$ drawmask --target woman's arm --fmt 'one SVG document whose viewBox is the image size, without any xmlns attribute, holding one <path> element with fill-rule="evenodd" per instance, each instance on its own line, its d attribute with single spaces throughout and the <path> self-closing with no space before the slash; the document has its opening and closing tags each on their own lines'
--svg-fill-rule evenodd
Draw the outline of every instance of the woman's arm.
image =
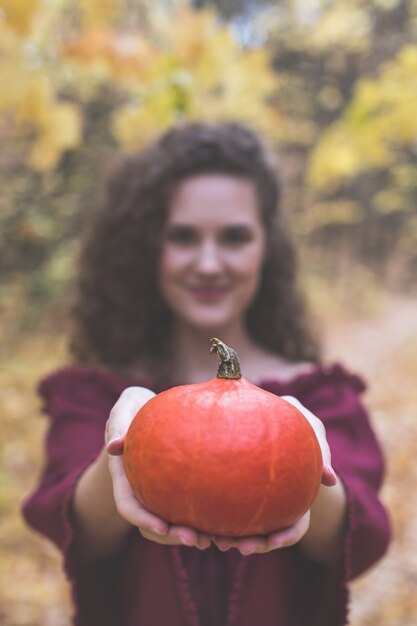
<svg viewBox="0 0 417 626">
<path fill-rule="evenodd" d="M 105 447 L 96 460 L 87 469 L 80 478 L 75 489 L 72 506 L 75 522 L 75 545 L 77 552 L 83 560 L 90 561 L 109 556 L 118 550 L 132 529 L 132 525 L 120 515 L 117 509 L 113 493 L 113 485 L 109 469 L 108 454 Z"/>
<path fill-rule="evenodd" d="M 347 500 L 345 491 L 341 481 L 337 478 L 337 483 L 332 487 L 321 485 L 316 499 L 311 508 L 310 524 L 306 533 L 301 539 L 298 545 L 301 551 L 307 556 L 313 560 L 329 564 L 336 563 L 342 555 L 343 551 L 343 541 L 347 509 Z"/>
<path fill-rule="evenodd" d="M 331 454 L 324 425 L 315 415 L 294 398 L 287 396 L 286 398 L 302 412 L 314 429 L 322 451 L 323 459 L 323 478 L 316 498 L 310 510 L 310 521 L 308 529 L 299 542 L 299 547 L 304 554 L 313 560 L 327 564 L 336 564 L 343 554 L 343 541 L 347 511 L 347 496 L 342 483 L 333 470 L 331 463 Z"/>
<path fill-rule="evenodd" d="M 73 499 L 73 512 L 75 519 L 75 544 L 79 556 L 87 562 L 108 556 L 118 550 L 132 528 L 138 529 L 145 538 L 166 545 L 194 545 L 200 548 L 207 548 L 211 542 L 211 537 L 184 526 L 172 526 L 143 507 L 134 495 L 125 474 L 122 456 L 123 441 L 129 425 L 141 406 L 154 395 L 150 390 L 138 387 L 130 387 L 123 392 L 111 411 L 107 424 L 105 438 L 106 447 L 102 450 L 97 458 L 82 475 L 77 484 Z"/>
</svg>

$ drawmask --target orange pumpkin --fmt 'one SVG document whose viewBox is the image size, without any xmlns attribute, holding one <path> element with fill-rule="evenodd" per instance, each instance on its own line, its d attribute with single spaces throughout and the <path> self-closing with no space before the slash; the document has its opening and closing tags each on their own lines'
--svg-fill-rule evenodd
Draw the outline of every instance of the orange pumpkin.
<svg viewBox="0 0 417 626">
<path fill-rule="evenodd" d="M 130 425 L 124 444 L 124 462 L 127 477 L 136 496 L 147 509 L 173 524 L 190 526 L 212 535 L 244 536 L 268 533 L 291 525 L 309 509 L 317 494 L 322 474 L 322 454 L 313 428 L 301 412 L 285 400 L 260 388 L 241 377 L 236 353 L 217 339 L 213 339 L 211 351 L 219 354 L 221 361 L 217 378 L 204 383 L 174 387 L 155 396 L 142 407 Z"/>
</svg>

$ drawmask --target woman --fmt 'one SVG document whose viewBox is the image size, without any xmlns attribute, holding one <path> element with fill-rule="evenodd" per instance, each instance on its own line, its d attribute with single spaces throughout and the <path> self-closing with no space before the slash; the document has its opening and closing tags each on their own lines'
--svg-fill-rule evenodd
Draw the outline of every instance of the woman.
<svg viewBox="0 0 417 626">
<path fill-rule="evenodd" d="M 240 124 L 192 124 L 173 129 L 145 151 L 124 159 L 110 179 L 88 229 L 82 247 L 78 296 L 74 312 L 73 352 L 79 364 L 56 372 L 42 382 L 40 388 L 51 423 L 47 443 L 47 462 L 40 484 L 23 507 L 27 522 L 52 539 L 64 553 L 66 570 L 73 585 L 77 625 L 210 626 L 238 625 L 337 626 L 347 623 L 347 581 L 365 570 L 384 554 L 389 538 L 389 523 L 377 494 L 383 477 L 383 457 L 359 397 L 364 388 L 362 381 L 339 365 L 322 366 L 296 287 L 294 252 L 278 210 L 280 191 L 273 159 L 256 135 Z M 173 526 L 146 510 L 134 497 L 126 480 L 120 455 L 126 430 L 135 413 L 153 394 L 173 385 L 212 379 L 215 365 L 208 349 L 210 337 L 217 336 L 238 351 L 244 376 L 273 393 L 286 396 L 300 407 L 316 431 L 322 449 L 324 464 L 322 485 L 311 510 L 290 528 L 262 537 L 210 537 L 193 528 Z"/>
</svg>

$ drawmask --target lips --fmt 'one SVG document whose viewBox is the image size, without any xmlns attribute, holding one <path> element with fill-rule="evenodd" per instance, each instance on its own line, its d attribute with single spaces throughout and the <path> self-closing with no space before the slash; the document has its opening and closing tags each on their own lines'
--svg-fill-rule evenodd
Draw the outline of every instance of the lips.
<svg viewBox="0 0 417 626">
<path fill-rule="evenodd" d="M 209 302 L 218 300 L 222 298 L 229 291 L 229 287 L 221 285 L 200 285 L 191 287 L 190 290 L 194 297 L 201 301 Z"/>
</svg>

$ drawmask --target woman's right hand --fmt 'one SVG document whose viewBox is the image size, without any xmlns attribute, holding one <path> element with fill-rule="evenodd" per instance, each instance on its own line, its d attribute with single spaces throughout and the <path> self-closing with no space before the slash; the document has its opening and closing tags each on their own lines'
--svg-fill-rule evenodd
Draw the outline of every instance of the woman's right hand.
<svg viewBox="0 0 417 626">
<path fill-rule="evenodd" d="M 116 507 L 120 516 L 139 529 L 144 538 L 166 545 L 180 545 L 195 546 L 201 549 L 209 547 L 211 542 L 211 537 L 190 527 L 171 525 L 166 521 L 146 509 L 134 494 L 125 474 L 122 454 L 124 441 L 129 426 L 139 409 L 150 399 L 155 395 L 151 390 L 141 387 L 130 387 L 125 389 L 112 409 L 106 425 L 105 438 L 106 449 L 109 455 L 109 469 L 113 484 L 113 491 Z"/>
</svg>

